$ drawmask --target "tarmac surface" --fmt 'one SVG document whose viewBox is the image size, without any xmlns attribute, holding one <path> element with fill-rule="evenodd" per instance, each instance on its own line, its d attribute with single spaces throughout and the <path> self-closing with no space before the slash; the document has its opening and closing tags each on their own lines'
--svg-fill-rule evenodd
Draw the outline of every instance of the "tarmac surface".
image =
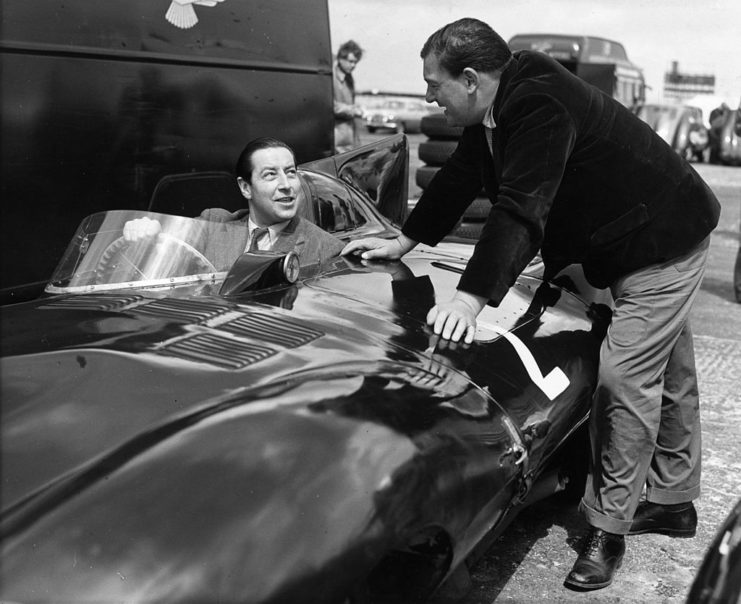
<svg viewBox="0 0 741 604">
<path fill-rule="evenodd" d="M 542 501 L 523 511 L 470 570 L 471 586 L 456 597 L 436 598 L 434 604 L 515 604 L 537 602 L 623 604 L 645 602 L 668 604 L 684 603 L 698 567 L 718 527 L 741 495 L 741 305 L 735 302 L 732 280 L 734 263 L 739 243 L 741 204 L 741 167 L 694 164 L 696 169 L 716 193 L 722 205 L 720 223 L 711 236 L 709 258 L 705 278 L 691 315 L 701 398 L 703 449 L 702 496 L 695 502 L 699 518 L 697 535 L 689 540 L 651 534 L 628 537 L 626 555 L 612 585 L 604 589 L 588 592 L 576 592 L 563 587 L 563 581 L 577 556 L 586 527 L 575 503 L 554 497 Z M 414 183 L 414 171 L 418 164 L 417 147 L 424 136 L 410 135 L 410 197 L 419 196 L 419 190 Z"/>
</svg>

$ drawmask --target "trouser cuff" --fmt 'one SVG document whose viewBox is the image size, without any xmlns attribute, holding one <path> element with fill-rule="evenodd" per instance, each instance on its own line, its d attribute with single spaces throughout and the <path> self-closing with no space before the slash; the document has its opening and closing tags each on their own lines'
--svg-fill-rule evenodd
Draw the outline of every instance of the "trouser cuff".
<svg viewBox="0 0 741 604">
<path fill-rule="evenodd" d="M 697 499 L 700 495 L 700 485 L 683 491 L 670 490 L 663 490 L 658 488 L 647 486 L 646 491 L 646 498 L 649 502 L 662 505 L 669 505 L 689 502 Z"/>
<path fill-rule="evenodd" d="M 591 507 L 582 499 L 580 505 L 580 509 L 585 516 L 588 523 L 592 526 L 610 533 L 621 535 L 626 535 L 629 531 L 632 524 L 632 520 L 621 520 L 610 517 L 598 511 Z"/>
</svg>

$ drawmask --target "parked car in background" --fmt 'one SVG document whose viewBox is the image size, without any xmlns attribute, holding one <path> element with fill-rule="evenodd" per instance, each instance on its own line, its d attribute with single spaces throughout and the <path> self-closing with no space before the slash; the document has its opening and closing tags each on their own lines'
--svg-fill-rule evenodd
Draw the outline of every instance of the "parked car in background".
<svg viewBox="0 0 741 604">
<path fill-rule="evenodd" d="M 168 0 L 2 0 L 0 36 L 0 200 L 2 207 L 1 297 L 4 302 L 38 296 L 82 218 L 92 213 L 110 209 L 146 209 L 156 185 L 166 174 L 213 170 L 229 170 L 246 142 L 254 137 L 271 135 L 290 143 L 301 162 L 333 154 L 332 60 L 327 0 L 281 0 L 254 2 L 227 0 L 193 4 Z"/>
<path fill-rule="evenodd" d="M 368 110 L 365 119 L 365 125 L 369 132 L 373 133 L 380 130 L 409 133 L 419 133 L 422 118 L 428 114 L 441 112 L 439 108 L 420 99 L 406 99 L 390 98 Z"/>
<path fill-rule="evenodd" d="M 542 281 L 542 263 L 536 260 L 524 271 L 498 308 L 486 307 L 479 316 L 475 342 L 469 346 L 441 346 L 424 322 L 430 304 L 452 296 L 473 245 L 449 240 L 433 248 L 422 245 L 398 262 L 370 263 L 350 258 L 299 267 L 289 253 L 245 252 L 234 261 L 211 255 L 207 240 L 213 230 L 219 242 L 246 237 L 244 224 L 211 223 L 190 218 L 201 209 L 192 204 L 187 216 L 173 214 L 168 198 L 149 209 L 99 212 L 83 220 L 40 299 L 2 307 L 0 460 L 2 464 L 0 599 L 5 602 L 167 602 L 322 603 L 421 602 L 452 574 L 465 571 L 467 559 L 501 533 L 517 512 L 530 502 L 571 486 L 580 494 L 579 477 L 586 466 L 588 444 L 582 440 L 596 378 L 599 349 L 611 312 L 578 272 L 567 270 L 550 284 Z M 401 133 L 354 151 L 299 167 L 303 216 L 343 239 L 399 234 L 379 209 L 406 204 L 407 140 Z M 158 238 L 131 244 L 121 237 L 125 222 L 142 215 L 158 219 L 164 228 Z M 221 202 L 206 194 L 201 208 Z M 362 178 L 364 166 L 376 176 Z"/>
<path fill-rule="evenodd" d="M 643 104 L 636 107 L 636 115 L 645 122 L 666 142 L 681 156 L 689 160 L 702 161 L 709 142 L 708 129 L 704 126 L 702 110 L 698 107 L 675 104 Z"/>
<path fill-rule="evenodd" d="M 711 113 L 709 136 L 709 162 L 714 163 L 720 163 L 728 165 L 741 165 L 741 100 L 738 109 L 734 110 L 726 106 Z"/>
</svg>

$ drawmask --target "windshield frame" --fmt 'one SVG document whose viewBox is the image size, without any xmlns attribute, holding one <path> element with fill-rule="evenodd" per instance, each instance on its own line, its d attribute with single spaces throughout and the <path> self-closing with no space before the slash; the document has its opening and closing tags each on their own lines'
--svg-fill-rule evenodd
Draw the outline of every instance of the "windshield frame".
<svg viewBox="0 0 741 604">
<path fill-rule="evenodd" d="M 82 221 L 45 289 L 46 294 L 77 294 L 137 288 L 171 287 L 209 282 L 214 284 L 222 282 L 247 241 L 248 228 L 246 219 L 227 223 L 138 210 L 111 210 L 90 215 Z M 123 231 L 124 225 L 133 220 L 144 218 L 158 222 L 161 230 L 155 235 L 134 243 L 124 242 Z M 118 247 L 130 247 L 134 252 L 133 260 L 126 258 L 131 267 L 121 264 L 108 270 L 109 278 L 104 274 L 106 262 L 113 262 L 105 255 L 118 253 Z M 242 246 L 236 253 L 208 252 L 208 243 L 217 236 L 233 242 L 231 247 Z M 132 278 L 119 279 L 114 277 L 129 274 Z M 205 254 L 198 250 L 199 245 L 207 247 Z M 183 249 L 190 250 L 187 254 L 172 252 Z M 204 260 L 211 263 L 210 268 Z"/>
</svg>

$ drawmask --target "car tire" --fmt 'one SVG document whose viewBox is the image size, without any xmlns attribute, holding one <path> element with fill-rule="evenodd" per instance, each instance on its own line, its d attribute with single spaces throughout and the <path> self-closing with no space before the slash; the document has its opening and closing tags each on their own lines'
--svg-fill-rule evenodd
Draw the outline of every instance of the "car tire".
<svg viewBox="0 0 741 604">
<path fill-rule="evenodd" d="M 371 126 L 367 126 L 367 129 L 369 133 L 374 134 L 376 132 L 376 128 Z"/>
<path fill-rule="evenodd" d="M 458 143 L 454 140 L 429 140 L 419 144 L 418 153 L 419 158 L 426 164 L 432 166 L 442 166 L 452 154 L 456 148 Z"/>
<path fill-rule="evenodd" d="M 461 221 L 453 230 L 450 235 L 453 237 L 468 240 L 478 240 L 483 229 L 485 222 L 477 222 Z"/>
<path fill-rule="evenodd" d="M 415 181 L 417 185 L 422 189 L 426 189 L 434 176 L 439 170 L 439 166 L 423 165 L 416 169 L 415 177 Z"/>
<path fill-rule="evenodd" d="M 455 140 L 459 139 L 463 131 L 463 127 L 457 127 L 449 126 L 443 113 L 436 113 L 422 117 L 420 128 L 422 133 L 432 139 L 443 140 Z"/>
<path fill-rule="evenodd" d="M 488 197 L 476 197 L 471 204 L 466 210 L 464 214 L 464 220 L 471 221 L 476 221 L 483 222 L 488 218 L 492 205 Z"/>
</svg>

